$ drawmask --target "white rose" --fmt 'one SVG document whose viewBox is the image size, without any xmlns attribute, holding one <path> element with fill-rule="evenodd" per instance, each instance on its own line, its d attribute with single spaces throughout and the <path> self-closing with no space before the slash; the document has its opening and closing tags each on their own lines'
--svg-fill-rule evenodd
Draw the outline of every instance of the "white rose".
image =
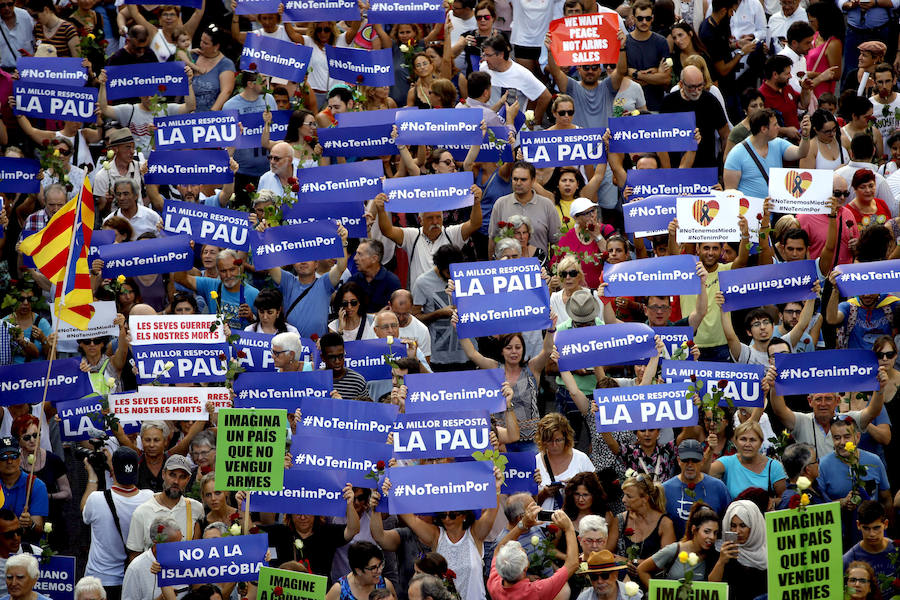
<svg viewBox="0 0 900 600">
<path fill-rule="evenodd" d="M 668 57 L 665 59 L 665 63 L 668 68 L 672 68 L 673 66 L 673 62 L 672 58 Z"/>
<path fill-rule="evenodd" d="M 534 111 L 532 110 L 526 110 L 524 114 L 526 119 L 526 121 L 531 122 L 534 120 Z"/>
<path fill-rule="evenodd" d="M 296 539 L 294 543 L 296 549 L 301 550 L 303 549 L 304 545 L 303 541 L 300 539 Z"/>
<path fill-rule="evenodd" d="M 239 524 L 235 523 L 229 528 L 229 533 L 232 535 L 237 536 L 241 534 L 241 527 Z"/>
<path fill-rule="evenodd" d="M 104 168 L 102 169 L 109 170 L 111 167 L 111 162 L 107 160 L 108 161 L 104 161 L 102 167 Z"/>
<path fill-rule="evenodd" d="M 691 567 L 696 566 L 699 562 L 699 558 L 697 554 L 692 552 L 690 552 L 688 558 L 688 563 Z"/>
<path fill-rule="evenodd" d="M 27 457 L 27 461 L 29 465 L 33 465 L 35 462 L 35 456 L 36 455 L 32 454 Z"/>
<path fill-rule="evenodd" d="M 52 527 L 52 523 L 48 522 L 46 522 L 43 529 L 44 533 L 48 534 L 52 532 L 53 528 Z"/>
<path fill-rule="evenodd" d="M 107 381 L 107 383 L 108 387 L 113 388 L 116 386 L 116 382 L 115 378 L 112 377 L 108 377 L 106 381 Z"/>
<path fill-rule="evenodd" d="M 107 151 L 106 156 L 108 160 L 112 160 L 113 159 L 115 154 L 114 150 L 111 149 Z"/>
<path fill-rule="evenodd" d="M 174 363 L 171 361 L 167 361 L 164 365 L 164 370 L 167 371 L 174 367 Z"/>
<path fill-rule="evenodd" d="M 638 594 L 640 590 L 638 584 L 633 581 L 628 581 L 624 587 L 624 591 L 627 596 L 634 596 Z"/>
<path fill-rule="evenodd" d="M 802 492 L 807 489 L 811 486 L 811 482 L 806 476 L 802 476 L 798 478 L 796 485 L 798 490 Z"/>
<path fill-rule="evenodd" d="M 540 543 L 540 539 L 537 535 L 533 535 L 530 540 L 532 545 L 532 546 L 536 546 Z"/>
<path fill-rule="evenodd" d="M 386 337 L 387 343 L 388 345 L 392 345 L 394 340 L 393 336 L 390 336 L 390 335 Z"/>
<path fill-rule="evenodd" d="M 404 53 L 408 52 L 409 50 L 409 49 L 408 45 L 404 44 L 401 44 L 399 47 L 400 51 Z"/>
</svg>

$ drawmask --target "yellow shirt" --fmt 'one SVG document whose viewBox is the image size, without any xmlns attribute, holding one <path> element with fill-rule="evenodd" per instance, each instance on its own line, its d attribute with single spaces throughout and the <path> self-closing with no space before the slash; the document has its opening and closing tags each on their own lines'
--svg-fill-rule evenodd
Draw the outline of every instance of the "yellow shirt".
<svg viewBox="0 0 900 600">
<path fill-rule="evenodd" d="M 560 231 L 562 236 L 563 235 L 568 232 L 575 224 L 574 219 L 571 219 L 569 214 L 571 205 L 573 201 L 560 200 L 556 205 L 556 208 L 560 216 L 560 221 L 561 227 Z M 565 221 L 569 218 L 569 222 Z"/>
<path fill-rule="evenodd" d="M 733 263 L 718 264 L 716 271 L 708 273 L 706 281 L 707 303 L 707 311 L 694 337 L 694 341 L 698 347 L 705 348 L 723 345 L 727 343 L 721 321 L 721 311 L 719 306 L 715 301 L 715 296 L 719 289 L 719 272 L 731 270 Z M 680 302 L 682 316 L 687 317 L 696 307 L 697 295 L 681 295 Z"/>
</svg>

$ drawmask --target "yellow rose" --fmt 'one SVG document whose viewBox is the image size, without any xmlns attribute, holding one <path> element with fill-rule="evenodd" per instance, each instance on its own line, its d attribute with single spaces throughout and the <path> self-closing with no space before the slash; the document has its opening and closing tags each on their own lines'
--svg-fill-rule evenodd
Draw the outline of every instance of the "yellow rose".
<svg viewBox="0 0 900 600">
<path fill-rule="evenodd" d="M 678 558 L 681 563 L 687 563 L 689 558 L 689 556 L 687 552 L 686 551 L 682 551 L 678 554 Z"/>
<path fill-rule="evenodd" d="M 806 506 L 810 504 L 810 499 L 808 495 L 809 494 L 803 493 L 800 497 L 800 505 L 802 506 Z"/>
<path fill-rule="evenodd" d="M 58 157 L 60 156 L 60 152 L 58 148 L 53 150 L 53 156 Z"/>
<path fill-rule="evenodd" d="M 640 111 L 635 109 L 636 110 L 632 110 L 630 114 L 633 116 L 638 116 L 641 114 Z"/>
<path fill-rule="evenodd" d="M 90 32 L 87 36 L 87 39 L 92 40 L 96 39 L 95 38 L 95 35 L 91 33 Z"/>
<path fill-rule="evenodd" d="M 125 283 L 126 279 L 127 278 L 123 275 L 121 274 L 117 276 L 117 281 L 120 285 L 121 284 Z"/>
<path fill-rule="evenodd" d="M 844 449 L 848 452 L 853 452 L 856 450 L 856 446 L 852 441 L 848 441 L 845 445 Z"/>
<path fill-rule="evenodd" d="M 210 297 L 215 300 L 216 299 L 218 298 L 218 293 L 215 291 L 211 291 L 210 293 Z"/>
</svg>

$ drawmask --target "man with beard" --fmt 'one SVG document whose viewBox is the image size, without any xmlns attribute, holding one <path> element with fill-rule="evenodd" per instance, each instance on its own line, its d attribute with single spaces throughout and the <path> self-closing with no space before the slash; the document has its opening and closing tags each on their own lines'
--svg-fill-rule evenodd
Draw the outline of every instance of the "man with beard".
<svg viewBox="0 0 900 600">
<path fill-rule="evenodd" d="M 696 151 L 683 153 L 679 158 L 677 153 L 669 153 L 671 166 L 685 168 L 716 167 L 719 163 L 717 159 L 719 149 L 723 151 L 730 132 L 728 121 L 719 101 L 708 91 L 704 89 L 705 83 L 703 74 L 697 67 L 688 65 L 682 71 L 679 82 L 679 90 L 669 94 L 663 99 L 660 113 L 695 112 L 696 124 L 700 134 L 700 140 Z M 715 135 L 718 131 L 721 147 L 717 150 L 715 142 Z"/>
<path fill-rule="evenodd" d="M 900 107 L 900 98 L 895 90 L 896 80 L 892 65 L 885 63 L 881 63 L 876 66 L 874 74 L 876 94 L 870 98 L 873 108 L 873 115 L 876 119 L 875 126 L 880 130 L 884 144 L 884 154 L 890 156 L 891 149 L 887 142 L 891 135 L 900 125 L 900 121 L 897 117 L 897 112 Z"/>
<path fill-rule="evenodd" d="M 185 272 L 175 272 L 175 282 L 201 295 L 205 300 L 210 312 L 214 312 L 221 301 L 226 320 L 232 328 L 243 328 L 249 323 L 253 323 L 256 319 L 251 309 L 258 294 L 257 288 L 243 282 L 243 261 L 234 249 L 226 249 L 219 252 L 216 260 L 218 280 L 209 277 L 195 276 Z"/>
<path fill-rule="evenodd" d="M 188 459 L 181 455 L 172 455 L 166 460 L 163 470 L 164 489 L 138 507 L 132 515 L 126 546 L 130 561 L 150 547 L 153 541 L 150 532 L 150 523 L 160 518 L 171 518 L 186 532 L 185 539 L 199 539 L 201 535 L 199 522 L 204 516 L 203 508 L 200 502 L 183 496 L 191 477 L 191 468 Z"/>
<path fill-rule="evenodd" d="M 799 125 L 798 106 L 808 107 L 811 94 L 809 84 L 802 85 L 802 91 L 798 92 L 789 82 L 791 81 L 793 61 L 790 57 L 783 55 L 772 56 L 766 63 L 763 72 L 764 81 L 758 89 L 764 98 L 765 107 L 779 111 L 782 115 L 784 124 L 779 133 L 792 139 L 797 139 Z"/>
</svg>

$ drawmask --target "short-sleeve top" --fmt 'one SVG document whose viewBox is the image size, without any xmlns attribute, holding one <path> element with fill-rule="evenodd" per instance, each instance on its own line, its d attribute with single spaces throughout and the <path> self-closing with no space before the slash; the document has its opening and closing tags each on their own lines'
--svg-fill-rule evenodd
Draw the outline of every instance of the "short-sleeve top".
<svg viewBox="0 0 900 600">
<path fill-rule="evenodd" d="M 786 474 L 780 462 L 767 458 L 767 464 L 761 473 L 756 473 L 742 465 L 737 455 L 722 456 L 718 460 L 726 467 L 722 478 L 732 497 L 736 497 L 749 487 L 756 487 L 771 491 L 775 482 L 786 479 Z"/>
<path fill-rule="evenodd" d="M 765 198 L 768 194 L 768 185 L 766 181 L 752 157 L 748 153 L 747 149 L 742 142 L 733 148 L 726 158 L 724 168 L 730 170 L 740 171 L 741 177 L 738 186 L 739 191 L 750 196 Z M 753 149 L 754 153 L 767 172 L 772 168 L 779 168 L 783 166 L 783 154 L 793 144 L 782 138 L 776 138 L 768 142 L 768 152 L 766 157 L 761 157 Z M 753 144 L 747 143 L 751 148 Z"/>
<path fill-rule="evenodd" d="M 219 76 L 222 72 L 235 71 L 235 66 L 231 59 L 224 57 L 208 72 L 203 74 L 194 75 L 192 82 L 196 100 L 196 105 L 195 112 L 210 111 L 220 92 L 220 85 Z M 196 61 L 197 55 L 191 57 Z"/>
</svg>

